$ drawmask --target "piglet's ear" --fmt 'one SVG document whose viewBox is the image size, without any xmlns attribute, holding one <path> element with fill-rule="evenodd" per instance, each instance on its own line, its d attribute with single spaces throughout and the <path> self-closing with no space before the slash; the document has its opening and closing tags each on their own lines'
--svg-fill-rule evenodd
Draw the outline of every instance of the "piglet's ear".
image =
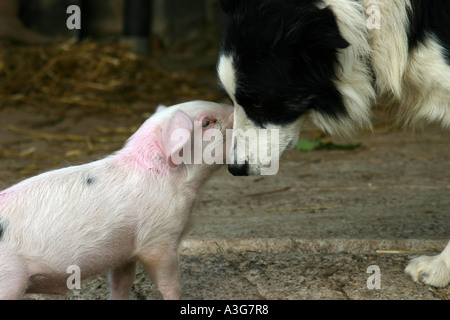
<svg viewBox="0 0 450 320">
<path fill-rule="evenodd" d="M 162 140 L 163 150 L 170 166 L 175 167 L 182 163 L 183 159 L 190 159 L 191 143 L 191 137 L 193 130 L 193 122 L 183 111 L 177 111 L 165 126 L 162 131 Z M 181 156 L 179 153 L 183 151 Z"/>
<path fill-rule="evenodd" d="M 160 112 L 166 109 L 167 109 L 167 107 L 163 105 L 159 105 L 156 110 L 156 113 Z"/>
</svg>

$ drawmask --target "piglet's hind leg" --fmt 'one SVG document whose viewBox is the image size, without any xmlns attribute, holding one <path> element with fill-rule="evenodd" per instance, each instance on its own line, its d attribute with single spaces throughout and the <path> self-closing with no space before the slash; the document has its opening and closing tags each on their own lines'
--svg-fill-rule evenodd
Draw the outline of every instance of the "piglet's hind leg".
<svg viewBox="0 0 450 320">
<path fill-rule="evenodd" d="M 164 300 L 180 300 L 180 282 L 178 268 L 178 256 L 176 248 L 166 247 L 158 247 L 160 248 L 145 251 L 139 256 L 139 260 L 150 275 L 151 279 L 157 287 Z"/>
</svg>

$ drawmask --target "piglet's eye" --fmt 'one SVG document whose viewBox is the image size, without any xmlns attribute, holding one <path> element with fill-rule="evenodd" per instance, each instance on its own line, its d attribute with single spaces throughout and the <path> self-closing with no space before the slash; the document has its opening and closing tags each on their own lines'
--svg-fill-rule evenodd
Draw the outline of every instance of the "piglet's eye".
<svg viewBox="0 0 450 320">
<path fill-rule="evenodd" d="M 204 121 L 203 119 L 202 126 L 204 128 L 208 127 L 211 123 L 212 122 L 208 119 L 205 119 Z"/>
</svg>

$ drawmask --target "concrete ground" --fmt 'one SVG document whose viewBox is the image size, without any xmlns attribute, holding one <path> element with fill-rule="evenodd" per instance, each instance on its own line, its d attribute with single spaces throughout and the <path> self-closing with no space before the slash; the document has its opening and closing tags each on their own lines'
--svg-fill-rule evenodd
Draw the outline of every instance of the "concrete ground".
<svg viewBox="0 0 450 320">
<path fill-rule="evenodd" d="M 180 247 L 180 263 L 183 299 L 406 299 L 447 300 L 450 295 L 450 288 L 437 289 L 413 282 L 403 271 L 410 259 L 420 254 L 434 254 L 443 249 L 450 237 L 450 134 L 438 129 L 430 129 L 419 135 L 393 131 L 362 135 L 356 140 L 363 145 L 356 150 L 302 152 L 292 151 L 281 162 L 279 173 L 274 176 L 246 177 L 232 177 L 225 168 L 220 169 L 202 190 L 188 231 Z M 69 293 L 68 299 L 105 299 L 108 295 L 107 278 L 103 275 L 83 282 L 81 289 Z M 160 298 L 144 271 L 138 269 L 131 295 L 132 299 Z M 368 270 L 370 266 L 379 266 L 379 289 L 370 289 L 368 284 L 374 283 Z M 38 299 L 49 297 L 33 295 L 27 298 Z"/>
</svg>

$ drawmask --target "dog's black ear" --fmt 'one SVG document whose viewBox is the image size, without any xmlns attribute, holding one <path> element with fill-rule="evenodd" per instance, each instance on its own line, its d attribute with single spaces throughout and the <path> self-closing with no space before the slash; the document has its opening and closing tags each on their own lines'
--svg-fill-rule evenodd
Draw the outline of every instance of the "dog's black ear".
<svg viewBox="0 0 450 320">
<path fill-rule="evenodd" d="M 323 40 L 324 40 L 325 45 L 327 45 L 330 47 L 338 49 L 344 49 L 350 46 L 350 43 L 343 38 L 338 31 L 335 34 L 331 35 L 328 37 L 325 36 Z"/>
<path fill-rule="evenodd" d="M 350 43 L 344 39 L 340 32 L 340 30 L 335 17 L 332 11 L 328 9 L 322 9 L 321 12 L 321 22 L 322 23 L 310 26 L 312 31 L 321 44 L 329 48 L 344 49 L 350 46 Z"/>
<path fill-rule="evenodd" d="M 220 5 L 224 13 L 229 14 L 231 14 L 235 12 L 237 5 L 240 0 L 220 0 Z"/>
<path fill-rule="evenodd" d="M 305 41 L 312 47 L 317 47 L 337 49 L 344 49 L 350 46 L 350 43 L 343 38 L 337 26 L 330 26 L 326 25 L 319 26 L 309 25 L 303 29 L 303 32 L 308 29 L 308 33 L 303 33 L 303 41 L 309 38 L 309 41 Z"/>
</svg>

